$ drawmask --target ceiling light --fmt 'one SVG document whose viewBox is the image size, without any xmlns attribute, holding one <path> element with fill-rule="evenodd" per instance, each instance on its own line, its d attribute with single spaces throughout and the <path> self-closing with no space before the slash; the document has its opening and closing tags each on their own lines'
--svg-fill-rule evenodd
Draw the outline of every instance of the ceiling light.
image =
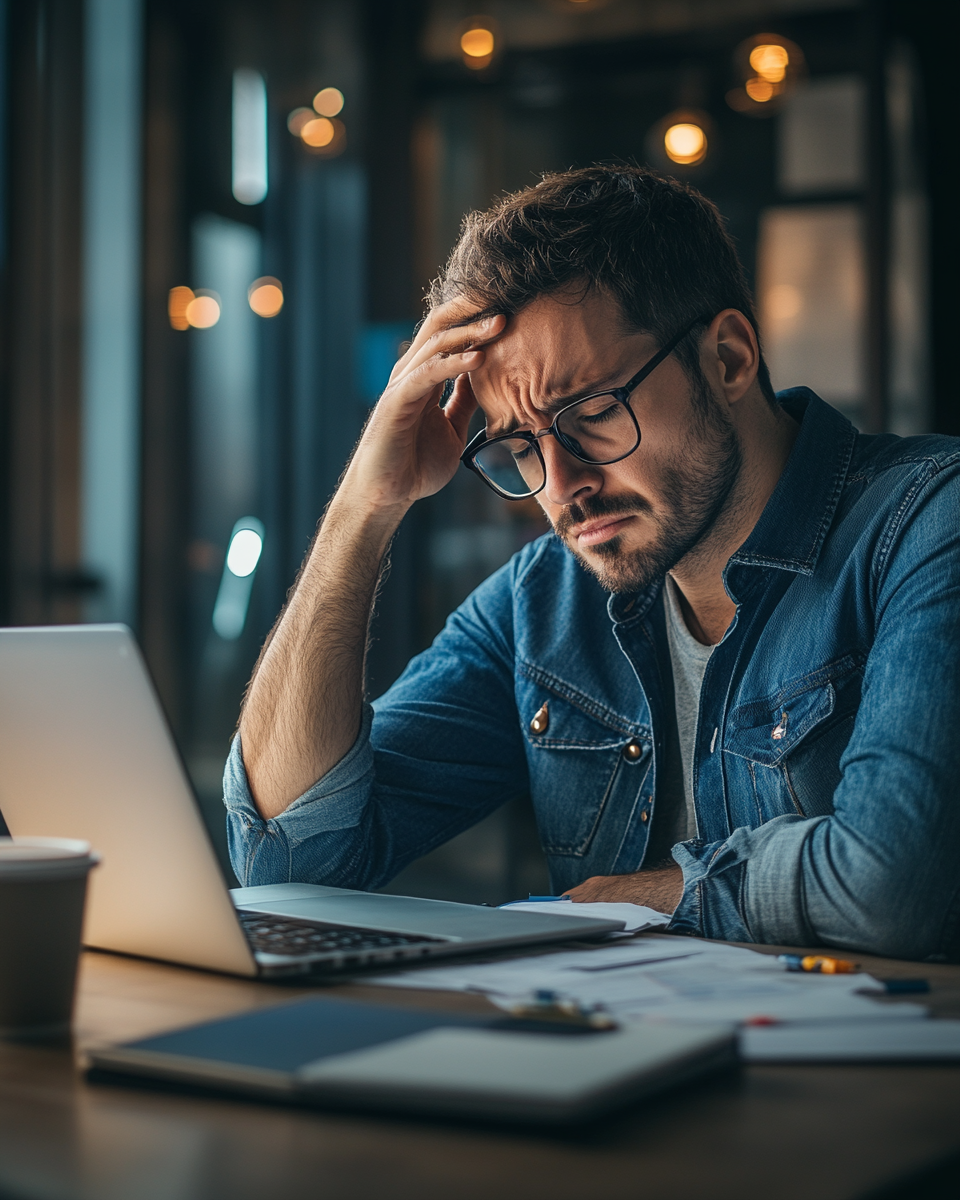
<svg viewBox="0 0 960 1200">
<path fill-rule="evenodd" d="M 196 293 L 194 298 L 186 305 L 185 316 L 187 323 L 192 327 L 198 329 L 207 329 L 216 325 L 221 315 L 221 307 L 219 298 L 214 292 L 200 289 Z"/>
<path fill-rule="evenodd" d="M 749 56 L 749 63 L 758 76 L 770 83 L 774 84 L 782 82 L 785 76 L 790 59 L 788 50 L 784 46 L 777 44 L 761 44 L 754 47 Z"/>
<path fill-rule="evenodd" d="M 664 149 L 670 161 L 683 165 L 693 165 L 703 161 L 707 152 L 707 137 L 700 125 L 692 122 L 681 122 L 668 126 L 664 133 Z"/>
<path fill-rule="evenodd" d="M 343 108 L 345 100 L 342 92 L 334 87 L 325 87 L 318 92 L 313 100 L 313 107 L 317 114 L 328 118 L 337 116 Z"/>
<path fill-rule="evenodd" d="M 333 121 L 326 117 L 315 117 L 304 124 L 299 135 L 304 143 L 315 148 L 322 148 L 328 146 L 334 139 L 336 131 Z"/>
<path fill-rule="evenodd" d="M 188 329 L 190 324 L 186 315 L 188 306 L 195 298 L 195 294 L 191 288 L 184 286 L 177 286 L 169 290 L 168 299 L 168 316 L 170 325 L 174 330 L 183 331 Z"/>
<path fill-rule="evenodd" d="M 271 318 L 279 314 L 283 306 L 284 300 L 282 285 L 279 280 L 273 277 L 262 277 L 254 281 L 248 290 L 248 302 L 251 309 L 255 314 L 263 318 Z"/>
</svg>

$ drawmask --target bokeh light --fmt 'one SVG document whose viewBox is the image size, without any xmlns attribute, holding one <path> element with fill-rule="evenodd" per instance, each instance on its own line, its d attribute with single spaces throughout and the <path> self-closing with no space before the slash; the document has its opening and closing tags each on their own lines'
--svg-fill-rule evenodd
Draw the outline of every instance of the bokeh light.
<svg viewBox="0 0 960 1200">
<path fill-rule="evenodd" d="M 202 290 L 198 290 L 194 297 L 186 306 L 185 313 L 186 320 L 191 327 L 198 329 L 206 329 L 215 326 L 220 319 L 221 309 L 219 297 L 213 292 Z"/>
<path fill-rule="evenodd" d="M 459 44 L 464 63 L 470 70 L 481 70 L 490 64 L 497 46 L 497 39 L 492 26 L 492 22 L 487 18 L 473 18 L 461 34 Z"/>
<path fill-rule="evenodd" d="M 745 90 L 750 99 L 758 103 L 768 103 L 779 91 L 776 85 L 763 78 L 756 77 L 747 80 L 744 85 Z"/>
<path fill-rule="evenodd" d="M 248 300 L 250 307 L 255 314 L 263 318 L 271 318 L 279 314 L 283 306 L 284 300 L 282 285 L 279 280 L 273 277 L 261 277 L 253 282 L 248 290 Z"/>
<path fill-rule="evenodd" d="M 776 44 L 763 44 L 756 46 L 749 54 L 749 64 L 760 78 L 772 84 L 783 82 L 790 59 L 789 53 L 784 46 Z"/>
<path fill-rule="evenodd" d="M 334 87 L 325 87 L 316 94 L 313 100 L 313 108 L 320 116 L 330 118 L 338 115 L 342 110 L 345 102 L 343 94 L 340 90 Z"/>
<path fill-rule="evenodd" d="M 782 107 L 788 97 L 806 76 L 806 65 L 802 50 L 793 42 L 776 33 L 760 33 L 739 43 L 734 53 L 734 64 L 742 82 L 726 94 L 727 104 L 737 112 L 755 116 L 771 116 Z"/>
<path fill-rule="evenodd" d="M 313 109 L 301 106 L 291 111 L 287 119 L 287 126 L 289 131 L 293 136 L 300 137 L 303 129 L 306 124 L 314 119 L 316 115 Z"/>
<path fill-rule="evenodd" d="M 477 58 L 491 57 L 495 46 L 495 39 L 491 30 L 484 28 L 475 28 L 465 32 L 460 39 L 460 45 L 464 54 L 470 57 Z"/>
<path fill-rule="evenodd" d="M 175 330 L 184 331 L 189 328 L 190 323 L 187 317 L 187 308 L 195 298 L 195 293 L 191 288 L 184 286 L 177 286 L 169 290 L 168 301 L 168 314 L 170 326 Z"/>
<path fill-rule="evenodd" d="M 252 529 L 246 528 L 236 532 L 231 541 L 226 560 L 226 566 L 233 574 L 240 578 L 248 576 L 254 571 L 258 563 L 262 549 L 262 539 L 258 533 Z"/>
<path fill-rule="evenodd" d="M 330 145 L 336 134 L 336 129 L 332 120 L 326 117 L 316 117 L 302 125 L 300 136 L 306 145 L 316 148 L 322 148 Z"/>
<path fill-rule="evenodd" d="M 703 129 L 698 125 L 691 122 L 682 122 L 668 126 L 664 134 L 664 149 L 668 157 L 672 162 L 683 165 L 693 165 L 704 160 L 707 152 L 707 138 Z"/>
</svg>

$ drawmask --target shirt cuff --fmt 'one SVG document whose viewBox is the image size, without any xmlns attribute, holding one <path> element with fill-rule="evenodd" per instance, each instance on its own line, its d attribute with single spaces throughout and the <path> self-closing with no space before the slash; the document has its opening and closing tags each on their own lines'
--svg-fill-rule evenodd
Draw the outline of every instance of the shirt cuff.
<svg viewBox="0 0 960 1200">
<path fill-rule="evenodd" d="M 247 826 L 277 826 L 282 829 L 288 843 L 292 846 L 323 833 L 354 827 L 360 822 L 368 791 L 363 785 L 373 774 L 373 752 L 369 741 L 374 711 L 369 704 L 364 704 L 360 731 L 352 747 L 340 761 L 276 817 L 265 822 L 254 803 L 243 761 L 240 734 L 234 738 L 224 771 L 224 802 L 229 813 L 241 817 Z"/>
<path fill-rule="evenodd" d="M 672 932 L 725 940 L 780 944 L 810 944 L 813 936 L 805 916 L 803 897 L 802 860 L 804 844 L 815 826 L 827 817 L 808 819 L 793 814 L 775 818 L 757 829 L 739 828 L 725 841 L 708 843 L 696 839 L 675 845 L 672 855 L 684 874 L 684 890 L 668 930 Z"/>
</svg>

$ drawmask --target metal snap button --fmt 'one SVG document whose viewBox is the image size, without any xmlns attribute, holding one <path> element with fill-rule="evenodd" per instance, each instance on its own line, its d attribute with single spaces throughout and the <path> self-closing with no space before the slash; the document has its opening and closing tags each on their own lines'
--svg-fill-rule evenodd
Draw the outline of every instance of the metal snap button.
<svg viewBox="0 0 960 1200">
<path fill-rule="evenodd" d="M 788 713 L 784 710 L 777 725 L 772 729 L 771 736 L 772 740 L 781 740 L 785 736 L 788 718 Z"/>
<path fill-rule="evenodd" d="M 642 823 L 646 823 L 649 819 L 649 815 L 647 811 L 643 811 L 640 815 L 640 819 Z"/>
<path fill-rule="evenodd" d="M 642 754 L 642 747 L 634 740 L 632 740 L 623 747 L 621 752 L 623 757 L 630 761 L 634 761 L 640 758 Z"/>
<path fill-rule="evenodd" d="M 548 702 L 544 702 L 532 719 L 529 724 L 529 729 L 533 734 L 540 735 L 547 731 L 549 724 L 549 719 Z"/>
</svg>

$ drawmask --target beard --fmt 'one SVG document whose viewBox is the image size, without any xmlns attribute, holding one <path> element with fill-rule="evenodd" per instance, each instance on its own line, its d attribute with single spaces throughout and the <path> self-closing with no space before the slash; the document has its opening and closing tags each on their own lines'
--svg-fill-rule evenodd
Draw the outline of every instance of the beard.
<svg viewBox="0 0 960 1200">
<path fill-rule="evenodd" d="M 735 429 L 719 408 L 703 381 L 693 398 L 695 420 L 692 435 L 675 456 L 658 470 L 658 482 L 663 504 L 657 513 L 647 500 L 634 494 L 597 494 L 563 508 L 554 525 L 554 533 L 565 542 L 578 561 L 610 593 L 638 593 L 697 550 L 726 514 L 727 505 L 742 469 L 742 449 Z M 623 534 L 592 547 L 593 562 L 572 547 L 566 539 L 575 525 L 604 516 L 624 516 L 634 512 L 645 514 L 654 525 L 654 535 L 645 545 L 634 549 L 625 549 Z"/>
</svg>

